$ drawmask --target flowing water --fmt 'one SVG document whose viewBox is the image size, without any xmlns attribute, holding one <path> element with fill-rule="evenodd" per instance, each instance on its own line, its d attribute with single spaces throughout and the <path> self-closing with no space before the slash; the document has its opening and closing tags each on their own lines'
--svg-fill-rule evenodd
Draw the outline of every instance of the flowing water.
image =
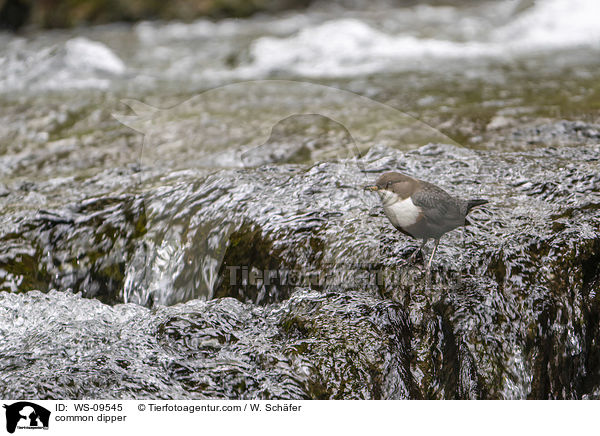
<svg viewBox="0 0 600 436">
<path fill-rule="evenodd" d="M 359 11 L 321 3 L 304 11 L 234 20 L 111 25 L 0 36 L 0 397 L 11 398 L 600 398 L 600 132 L 600 6 L 593 0 L 537 1 L 461 2 L 459 6 L 418 5 L 394 10 L 377 5 Z M 491 201 L 470 214 L 471 225 L 443 236 L 429 279 L 420 267 L 401 264 L 418 244 L 391 228 L 375 195 L 361 189 L 387 170 L 398 170 L 437 184 L 455 195 Z"/>
</svg>

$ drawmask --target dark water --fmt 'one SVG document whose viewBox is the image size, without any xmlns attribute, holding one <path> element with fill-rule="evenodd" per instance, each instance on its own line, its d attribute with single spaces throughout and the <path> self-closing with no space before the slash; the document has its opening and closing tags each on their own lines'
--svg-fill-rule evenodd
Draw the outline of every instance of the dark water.
<svg viewBox="0 0 600 436">
<path fill-rule="evenodd" d="M 529 10 L 513 11 L 508 2 L 456 8 L 417 7 L 392 11 L 312 11 L 279 17 L 233 21 L 110 26 L 66 32 L 41 32 L 22 37 L 0 36 L 0 164 L 0 397 L 16 398 L 598 398 L 600 391 L 599 317 L 600 255 L 600 138 L 597 33 L 591 33 L 584 15 L 567 16 L 588 32 L 583 43 L 577 31 L 553 21 L 562 37 L 537 39 L 562 3 L 550 0 Z M 419 243 L 396 233 L 383 215 L 378 199 L 361 188 L 388 170 L 397 170 L 435 183 L 463 198 L 487 198 L 490 202 L 469 215 L 473 224 L 443 236 L 429 281 L 420 267 L 400 264 Z M 346 43 L 320 44 L 335 33 Z M 287 79 L 283 81 L 238 83 L 247 80 Z M 530 19 L 542 26 L 528 33 Z"/>
</svg>

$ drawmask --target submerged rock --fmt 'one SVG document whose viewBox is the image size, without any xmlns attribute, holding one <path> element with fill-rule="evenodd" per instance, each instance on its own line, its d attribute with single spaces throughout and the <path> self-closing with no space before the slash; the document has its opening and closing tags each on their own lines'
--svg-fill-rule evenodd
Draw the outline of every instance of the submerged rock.
<svg viewBox="0 0 600 436">
<path fill-rule="evenodd" d="M 2 350 L 6 379 L 4 396 L 17 398 L 34 389 L 40 398 L 81 397 L 129 398 L 597 398 L 599 392 L 597 288 L 600 282 L 600 177 L 597 173 L 600 145 L 541 149 L 528 152 L 493 153 L 432 144 L 407 153 L 375 147 L 363 158 L 322 163 L 313 166 L 285 165 L 218 171 L 209 175 L 189 169 L 155 181 L 147 176 L 143 195 L 98 199 L 26 218 L 2 236 L 3 244 L 14 241 L 2 261 L 4 288 L 22 292 L 32 289 L 68 288 L 110 304 L 132 302 L 155 308 L 151 311 L 132 304 L 109 306 L 54 291 L 45 296 L 39 293 L 3 294 L 1 309 L 8 318 L 2 325 L 35 324 L 24 330 L 5 329 L 13 339 Z M 362 186 L 391 168 L 433 181 L 459 196 L 489 198 L 490 204 L 473 213 L 472 225 L 444 236 L 429 281 L 418 266 L 404 266 L 399 262 L 418 244 L 389 227 L 375 198 L 362 191 Z M 63 313 L 34 313 L 58 305 L 86 306 L 92 330 L 76 341 L 54 342 L 47 330 L 33 334 L 59 317 L 67 327 L 75 321 Z M 93 373 L 81 351 L 86 350 L 97 371 L 92 385 L 42 372 L 36 381 L 18 382 L 20 371 L 32 371 L 52 359 L 52 368 L 67 367 L 68 355 L 74 354 L 82 373 Z M 105 353 L 95 345 L 117 329 L 136 338 L 132 348 L 119 340 Z M 140 319 L 124 322 L 116 317 L 132 311 Z M 145 372 L 154 374 L 152 381 L 142 380 Z"/>
<path fill-rule="evenodd" d="M 268 308 L 253 308 L 230 298 L 202 302 L 197 300 L 152 311 L 134 304 L 110 306 L 67 293 L 52 291 L 46 295 L 35 291 L 24 295 L 0 293 L 0 315 L 2 319 L 4 342 L 0 364 L 2 381 L 0 393 L 3 397 L 72 398 L 219 398 L 242 399 L 365 398 L 407 398 L 410 374 L 401 353 L 406 345 L 402 329 L 406 328 L 400 309 L 392 303 L 379 301 L 364 295 L 321 294 L 300 291 L 284 303 Z"/>
<path fill-rule="evenodd" d="M 591 0 L 567 14 L 553 14 L 554 1 L 516 7 L 512 2 L 432 1 L 452 8 L 409 7 L 415 2 L 381 0 L 358 12 L 354 0 L 321 1 L 305 13 L 222 21 L 156 22 L 152 18 L 178 16 L 181 2 L 133 2 L 94 0 L 53 1 L 0 0 L 0 27 L 26 22 L 28 9 L 47 8 L 38 18 L 48 26 L 144 18 L 139 25 L 96 26 L 49 32 L 29 28 L 23 36 L 0 34 L 0 338 L 0 394 L 14 398 L 471 398 L 599 398 L 598 309 L 600 217 L 598 97 L 598 58 L 593 36 L 598 34 Z M 491 202 L 470 214 L 471 225 L 443 236 L 430 278 L 416 265 L 401 263 L 420 243 L 404 237 L 387 223 L 377 197 L 361 189 L 389 169 L 433 182 L 461 198 L 486 198 Z M 203 2 L 186 2 L 185 20 L 205 13 L 238 15 L 271 7 L 272 0 Z"/>
</svg>

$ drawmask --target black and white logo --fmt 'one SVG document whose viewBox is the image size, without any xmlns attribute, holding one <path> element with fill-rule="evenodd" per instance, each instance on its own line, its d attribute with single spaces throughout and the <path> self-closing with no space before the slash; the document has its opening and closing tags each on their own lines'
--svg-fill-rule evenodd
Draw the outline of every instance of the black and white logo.
<svg viewBox="0 0 600 436">
<path fill-rule="evenodd" d="M 48 429 L 50 416 L 51 412 L 43 407 L 31 402 L 21 401 L 23 402 L 17 402 L 10 405 L 4 405 L 6 416 L 6 428 L 9 433 L 14 433 L 16 429 Z"/>
</svg>

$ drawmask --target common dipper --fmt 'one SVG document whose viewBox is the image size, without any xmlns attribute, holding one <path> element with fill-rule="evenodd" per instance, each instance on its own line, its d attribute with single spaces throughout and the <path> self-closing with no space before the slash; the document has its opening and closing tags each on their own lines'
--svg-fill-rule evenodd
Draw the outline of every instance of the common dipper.
<svg viewBox="0 0 600 436">
<path fill-rule="evenodd" d="M 487 200 L 480 199 L 464 200 L 452 196 L 440 188 L 430 183 L 395 172 L 387 172 L 378 178 L 375 185 L 366 186 L 365 190 L 376 191 L 380 196 L 385 214 L 395 228 L 409 236 L 424 240 L 419 248 L 409 257 L 408 262 L 412 261 L 429 239 L 435 239 L 435 245 L 427 266 L 428 271 L 442 235 L 460 226 L 467 224 L 466 216 L 473 207 L 486 204 Z"/>
</svg>

